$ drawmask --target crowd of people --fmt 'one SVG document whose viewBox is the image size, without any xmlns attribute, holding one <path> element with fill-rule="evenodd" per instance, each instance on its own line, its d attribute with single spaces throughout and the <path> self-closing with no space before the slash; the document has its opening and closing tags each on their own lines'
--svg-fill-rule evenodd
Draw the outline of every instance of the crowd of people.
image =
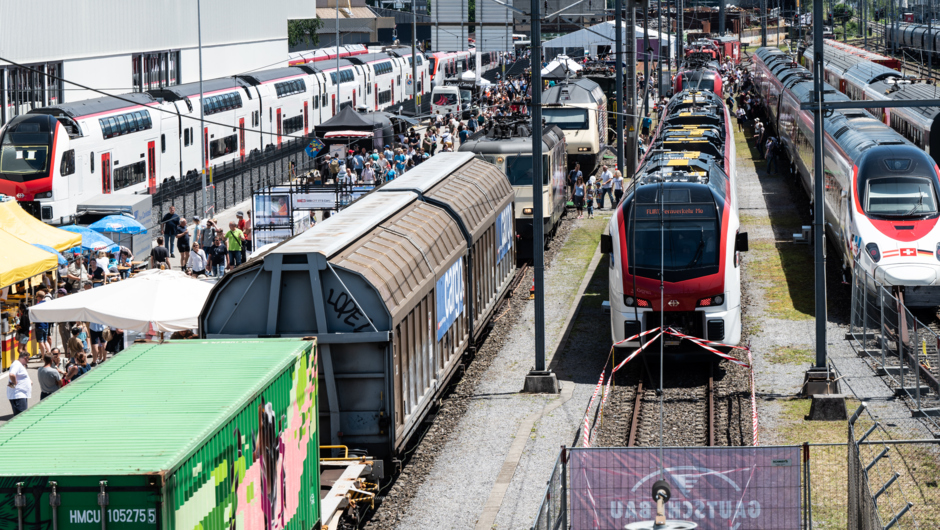
<svg viewBox="0 0 940 530">
<path fill-rule="evenodd" d="M 178 215 L 174 206 L 170 206 L 168 211 L 161 220 L 161 236 L 157 238 L 157 244 L 151 251 L 149 259 L 151 268 L 172 269 L 173 265 L 171 260 L 176 258 L 176 252 L 179 252 L 179 269 L 194 277 L 217 277 L 245 262 L 252 246 L 251 210 L 236 212 L 236 221 L 228 222 L 227 231 L 217 219 L 204 219 L 193 215 L 191 223 Z"/>
</svg>

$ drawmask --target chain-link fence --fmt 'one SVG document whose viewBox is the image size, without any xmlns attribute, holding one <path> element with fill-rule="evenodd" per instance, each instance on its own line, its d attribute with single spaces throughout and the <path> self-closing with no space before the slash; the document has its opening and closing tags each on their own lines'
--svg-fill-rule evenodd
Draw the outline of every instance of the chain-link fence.
<svg viewBox="0 0 940 530">
<path fill-rule="evenodd" d="M 924 416 L 935 422 L 933 416 L 940 406 L 938 377 L 940 366 L 938 351 L 940 336 L 936 331 L 916 318 L 893 289 L 880 283 L 857 263 L 854 267 L 850 324 L 850 335 L 857 345 L 859 353 L 867 358 L 898 396 L 902 397 L 918 416 Z"/>
<path fill-rule="evenodd" d="M 556 460 L 535 520 L 532 526 L 532 530 L 560 530 L 568 528 L 568 506 L 567 449 L 562 447 Z"/>
</svg>

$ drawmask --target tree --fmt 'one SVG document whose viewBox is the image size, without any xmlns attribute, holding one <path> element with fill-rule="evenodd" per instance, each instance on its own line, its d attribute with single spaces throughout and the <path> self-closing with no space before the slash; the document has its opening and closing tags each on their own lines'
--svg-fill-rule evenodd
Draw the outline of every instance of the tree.
<svg viewBox="0 0 940 530">
<path fill-rule="evenodd" d="M 837 4 L 833 9 L 833 14 L 834 20 L 841 22 L 843 29 L 843 37 L 846 41 L 846 23 L 853 18 L 855 14 L 852 8 L 845 4 Z"/>
<path fill-rule="evenodd" d="M 288 43 L 291 48 L 303 44 L 310 44 L 313 46 L 319 45 L 319 39 L 317 30 L 323 27 L 323 20 L 318 16 L 314 19 L 300 19 L 288 21 Z"/>
</svg>

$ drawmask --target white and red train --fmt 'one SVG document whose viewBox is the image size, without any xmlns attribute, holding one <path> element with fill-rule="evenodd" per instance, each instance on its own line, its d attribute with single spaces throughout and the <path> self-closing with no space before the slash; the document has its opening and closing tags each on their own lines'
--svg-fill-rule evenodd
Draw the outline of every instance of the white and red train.
<svg viewBox="0 0 940 530">
<path fill-rule="evenodd" d="M 940 169 L 931 157 L 920 148 L 864 110 L 833 111 L 824 121 L 825 220 L 829 239 L 842 261 L 844 270 L 853 272 L 856 264 L 883 284 L 893 287 L 909 307 L 935 307 L 940 305 L 940 203 Z M 775 48 L 761 48 L 754 55 L 754 80 L 794 170 L 809 196 L 813 197 L 813 113 L 799 110 L 801 103 L 809 102 L 813 91 L 811 73 Z M 826 101 L 845 101 L 850 98 L 826 83 Z"/>
<path fill-rule="evenodd" d="M 204 98 L 201 103 L 199 83 L 190 83 L 147 92 L 104 97 L 38 109 L 13 119 L 0 130 L 0 194 L 14 196 L 39 218 L 55 224 L 70 223 L 77 205 L 98 194 L 153 192 L 159 183 L 198 173 L 201 163 L 200 142 L 205 150 L 206 167 L 217 166 L 274 149 L 291 138 L 310 135 L 314 127 L 327 120 L 346 106 L 365 106 L 370 110 L 382 110 L 412 98 L 412 56 L 410 47 L 393 48 L 378 52 L 354 45 L 291 56 L 292 66 L 203 81 Z M 471 52 L 433 53 L 430 59 L 417 53 L 417 91 L 425 95 L 451 73 L 470 66 Z M 495 53 L 489 53 L 480 59 L 490 69 L 499 63 Z M 199 105 L 203 105 L 206 125 L 200 135 Z"/>
<path fill-rule="evenodd" d="M 731 117 L 721 97 L 705 90 L 684 90 L 675 95 L 668 104 L 647 155 L 641 162 L 635 181 L 612 218 L 602 242 L 603 251 L 610 253 L 609 290 L 613 341 L 617 347 L 636 347 L 641 341 L 624 339 L 661 326 L 695 337 L 736 345 L 741 337 L 741 305 L 739 252 L 747 250 L 747 233 L 739 233 L 738 201 L 736 193 L 735 150 Z M 679 346 L 681 341 L 670 337 L 665 339 L 667 346 Z"/>
</svg>

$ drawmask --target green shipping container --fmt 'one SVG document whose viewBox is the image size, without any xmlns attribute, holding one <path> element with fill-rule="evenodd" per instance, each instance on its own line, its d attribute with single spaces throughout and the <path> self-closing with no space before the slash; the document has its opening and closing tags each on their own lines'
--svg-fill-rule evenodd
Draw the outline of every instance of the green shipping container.
<svg viewBox="0 0 940 530">
<path fill-rule="evenodd" d="M 135 345 L 62 389 L 0 428 L 0 530 L 308 530 L 320 524 L 317 419 L 317 349 L 311 341 L 279 339 L 195 340 Z"/>
</svg>

